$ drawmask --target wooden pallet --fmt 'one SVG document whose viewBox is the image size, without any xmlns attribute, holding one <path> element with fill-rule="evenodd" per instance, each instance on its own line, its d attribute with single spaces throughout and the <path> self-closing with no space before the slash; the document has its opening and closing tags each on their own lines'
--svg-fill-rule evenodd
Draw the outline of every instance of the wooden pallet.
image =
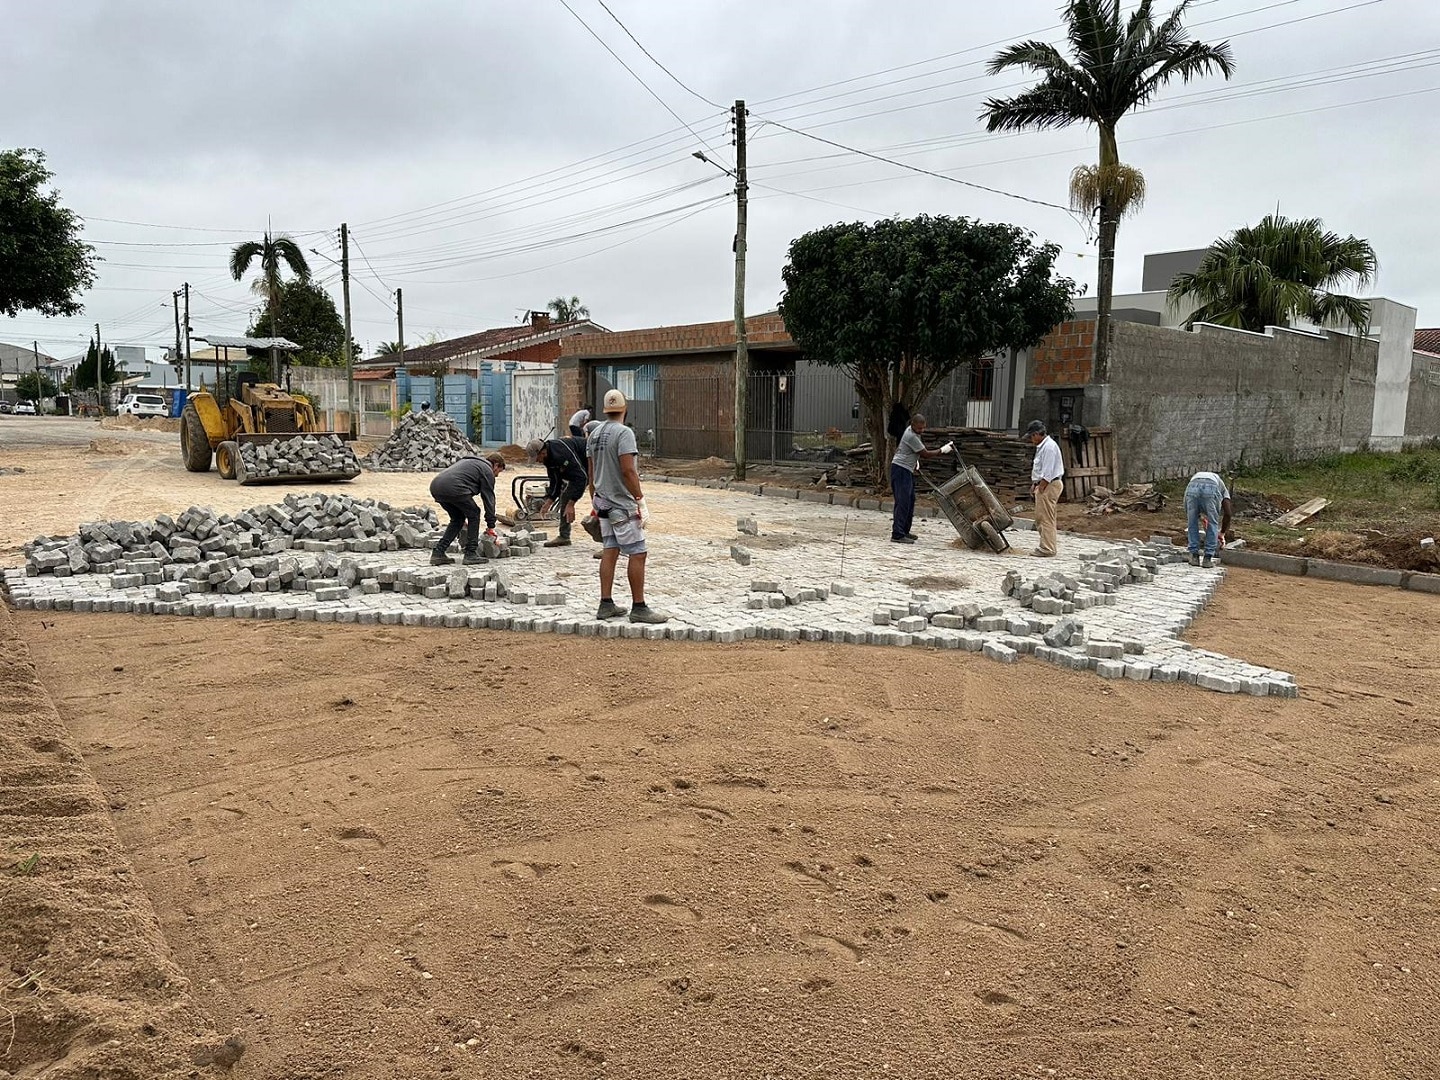
<svg viewBox="0 0 1440 1080">
<path fill-rule="evenodd" d="M 1119 471 L 1114 442 L 1113 430 L 1109 428 L 1094 428 L 1089 430 L 1089 438 L 1082 448 L 1080 456 L 1076 457 L 1069 439 L 1060 434 L 1055 436 L 1061 449 L 1065 472 L 1063 488 L 1064 498 L 1071 503 L 1084 502 L 1096 487 L 1118 488 Z"/>
</svg>

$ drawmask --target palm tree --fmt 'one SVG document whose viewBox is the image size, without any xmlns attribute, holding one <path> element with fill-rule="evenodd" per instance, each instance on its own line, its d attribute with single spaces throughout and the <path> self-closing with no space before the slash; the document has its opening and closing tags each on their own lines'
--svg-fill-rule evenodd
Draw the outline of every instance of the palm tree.
<svg viewBox="0 0 1440 1080">
<path fill-rule="evenodd" d="M 572 295 L 567 301 L 562 295 L 550 300 L 546 306 L 555 316 L 557 322 L 568 322 L 588 318 L 590 313 L 588 308 L 581 303 L 578 297 Z"/>
<path fill-rule="evenodd" d="M 274 236 L 267 230 L 262 241 L 248 241 L 238 244 L 232 251 L 229 266 L 233 279 L 240 282 L 258 257 L 260 265 L 260 275 L 251 286 L 254 292 L 265 297 L 272 327 L 278 327 L 281 302 L 281 273 L 282 265 L 288 268 L 297 279 L 309 280 L 310 271 L 302 251 L 293 239 L 283 234 Z M 278 383 L 280 379 L 278 350 L 271 348 L 272 380 Z"/>
<path fill-rule="evenodd" d="M 1350 284 L 1362 288 L 1372 283 L 1378 266 L 1375 253 L 1369 241 L 1328 231 L 1319 219 L 1291 220 L 1277 213 L 1265 216 L 1257 225 L 1244 227 L 1211 244 L 1196 271 L 1177 275 L 1168 293 L 1172 303 L 1190 302 L 1198 305 L 1186 323 L 1207 322 L 1261 333 L 1266 326 L 1287 326 L 1298 317 L 1320 325 L 1346 323 L 1365 333 L 1369 327 L 1370 303 L 1355 297 L 1329 292 L 1333 288 Z"/>
<path fill-rule="evenodd" d="M 1120 161 L 1115 129 L 1125 114 L 1149 102 L 1173 77 L 1187 82 L 1216 70 L 1228 79 L 1233 72 L 1233 58 L 1228 42 L 1213 46 L 1190 40 L 1182 21 L 1190 0 L 1183 0 L 1162 22 L 1155 23 L 1152 0 L 1142 0 L 1128 18 L 1122 15 L 1120 0 L 1070 0 L 1064 11 L 1071 60 L 1052 44 L 1039 41 L 1018 42 L 997 54 L 988 64 L 991 75 L 1016 67 L 1039 73 L 1040 82 L 1012 98 L 987 100 L 981 113 L 990 132 L 1064 128 L 1077 123 L 1094 125 L 1099 131 L 1099 163 L 1074 169 L 1070 184 L 1071 205 L 1087 215 L 1098 215 L 1099 245 L 1094 383 L 1108 382 L 1115 247 L 1120 219 L 1144 200 L 1144 176 Z"/>
<path fill-rule="evenodd" d="M 376 348 L 376 356 L 391 355 L 395 355 L 401 353 L 403 349 L 399 341 L 383 342 Z"/>
</svg>

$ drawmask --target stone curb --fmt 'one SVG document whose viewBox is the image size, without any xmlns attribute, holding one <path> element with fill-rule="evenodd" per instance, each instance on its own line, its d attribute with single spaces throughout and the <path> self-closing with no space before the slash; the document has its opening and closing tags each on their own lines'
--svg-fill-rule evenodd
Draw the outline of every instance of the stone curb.
<svg viewBox="0 0 1440 1080">
<path fill-rule="evenodd" d="M 1224 565 L 1294 576 L 1307 576 L 1320 579 L 1360 585 L 1387 586 L 1440 595 L 1440 574 L 1406 571 L 1244 549 L 1234 550 L 1221 551 L 1220 560 Z"/>
</svg>

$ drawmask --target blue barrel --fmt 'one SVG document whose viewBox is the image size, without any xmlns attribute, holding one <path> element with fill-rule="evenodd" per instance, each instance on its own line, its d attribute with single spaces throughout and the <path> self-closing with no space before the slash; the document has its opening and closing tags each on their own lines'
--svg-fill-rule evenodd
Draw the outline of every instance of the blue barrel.
<svg viewBox="0 0 1440 1080">
<path fill-rule="evenodd" d="M 173 394 L 170 417 L 176 418 L 180 417 L 187 402 L 189 391 L 183 388 L 177 388 Z"/>
</svg>

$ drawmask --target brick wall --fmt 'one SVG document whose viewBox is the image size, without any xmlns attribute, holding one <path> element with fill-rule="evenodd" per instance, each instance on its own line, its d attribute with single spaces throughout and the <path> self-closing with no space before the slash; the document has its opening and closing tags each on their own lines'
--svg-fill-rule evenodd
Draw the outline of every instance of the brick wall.
<svg viewBox="0 0 1440 1080">
<path fill-rule="evenodd" d="M 1089 383 L 1092 371 L 1096 320 L 1090 319 L 1064 322 L 1042 340 L 1030 354 L 1029 385 L 1046 389 L 1080 387 Z"/>
<path fill-rule="evenodd" d="M 530 362 L 553 363 L 560 358 L 562 350 L 562 340 L 552 340 L 535 344 L 519 349 L 496 354 L 494 358 L 496 362 Z M 589 336 L 602 336 L 600 335 L 585 335 Z"/>
<path fill-rule="evenodd" d="M 609 358 L 625 356 L 652 356 L 733 349 L 735 345 L 734 322 L 727 321 L 572 336 L 562 340 L 562 356 L 581 358 Z M 752 346 L 794 346 L 778 314 L 772 313 L 746 318 L 747 340 Z"/>
</svg>

